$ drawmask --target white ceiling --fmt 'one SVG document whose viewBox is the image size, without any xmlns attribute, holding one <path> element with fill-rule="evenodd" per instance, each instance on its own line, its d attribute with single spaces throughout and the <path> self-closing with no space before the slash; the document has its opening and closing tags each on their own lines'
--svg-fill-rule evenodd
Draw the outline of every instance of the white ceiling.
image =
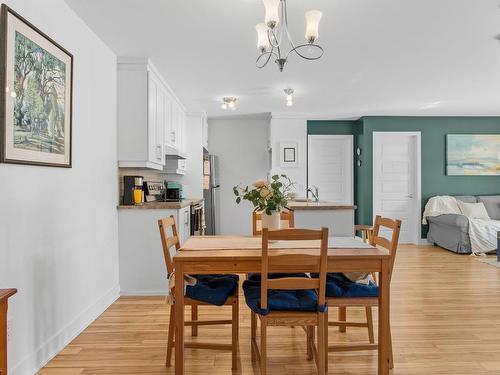
<svg viewBox="0 0 500 375">
<path fill-rule="evenodd" d="M 243 114 L 269 112 L 305 112 L 316 118 L 348 118 L 366 115 L 500 115 L 500 42 L 494 38 L 500 33 L 500 0 L 288 0 L 289 20 L 294 38 L 298 41 L 304 38 L 304 12 L 309 9 L 319 9 L 323 11 L 319 42 L 325 49 L 324 58 L 311 63 L 293 56 L 282 74 L 274 64 L 260 70 L 254 66 L 257 55 L 255 25 L 263 20 L 264 10 L 261 0 L 65 0 L 118 55 L 149 56 L 187 108 L 192 111 L 205 110 L 211 116 L 235 114 L 220 109 L 221 97 L 234 95 L 240 98 L 237 113 Z M 286 108 L 283 89 L 289 86 L 296 90 L 294 107 Z"/>
</svg>

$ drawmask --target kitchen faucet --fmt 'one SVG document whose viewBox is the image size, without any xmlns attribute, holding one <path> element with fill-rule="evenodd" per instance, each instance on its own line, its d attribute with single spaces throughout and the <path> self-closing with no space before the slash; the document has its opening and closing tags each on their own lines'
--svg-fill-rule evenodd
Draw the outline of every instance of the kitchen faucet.
<svg viewBox="0 0 500 375">
<path fill-rule="evenodd" d="M 308 197 L 309 193 L 311 193 L 312 194 L 315 201 L 315 202 L 319 202 L 319 188 L 316 186 L 315 185 L 311 185 L 310 188 L 309 186 L 306 192 Z"/>
</svg>

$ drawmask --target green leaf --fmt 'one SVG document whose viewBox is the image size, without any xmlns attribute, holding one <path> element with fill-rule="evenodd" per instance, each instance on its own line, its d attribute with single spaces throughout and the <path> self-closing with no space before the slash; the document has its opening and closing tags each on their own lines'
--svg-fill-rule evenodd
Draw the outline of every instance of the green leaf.
<svg viewBox="0 0 500 375">
<path fill-rule="evenodd" d="M 273 175 L 272 178 L 272 180 L 276 181 L 279 180 L 280 176 L 279 178 L 279 175 Z"/>
<path fill-rule="evenodd" d="M 236 203 L 239 204 L 241 201 L 241 197 L 239 197 L 236 199 Z"/>
</svg>

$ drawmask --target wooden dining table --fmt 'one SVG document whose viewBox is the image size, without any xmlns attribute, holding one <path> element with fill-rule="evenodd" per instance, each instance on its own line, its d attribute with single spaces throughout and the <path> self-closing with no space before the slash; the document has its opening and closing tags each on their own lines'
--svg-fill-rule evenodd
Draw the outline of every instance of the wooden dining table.
<svg viewBox="0 0 500 375">
<path fill-rule="evenodd" d="M 261 271 L 261 237 L 231 236 L 196 236 L 188 239 L 174 257 L 175 281 L 174 307 L 175 311 L 175 375 L 184 375 L 184 275 L 210 274 L 249 273 Z M 327 272 L 379 272 L 379 290 L 378 369 L 378 375 L 389 375 L 389 366 L 390 330 L 389 326 L 390 312 L 390 256 L 387 250 L 369 246 L 354 238 L 330 238 L 329 243 Z M 288 255 L 291 260 L 297 259 L 282 268 L 273 268 L 272 272 L 314 272 L 318 270 L 319 264 L 318 250 L 320 246 L 308 241 L 303 241 L 295 243 L 288 241 L 286 245 L 279 241 L 270 245 L 270 249 L 274 249 L 272 255 Z"/>
</svg>

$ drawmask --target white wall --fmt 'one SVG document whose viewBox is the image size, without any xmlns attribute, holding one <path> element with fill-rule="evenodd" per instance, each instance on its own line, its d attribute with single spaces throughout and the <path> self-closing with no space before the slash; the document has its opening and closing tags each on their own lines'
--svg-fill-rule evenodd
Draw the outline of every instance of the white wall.
<svg viewBox="0 0 500 375">
<path fill-rule="evenodd" d="M 69 169 L 0 164 L 0 288 L 16 287 L 20 292 L 11 299 L 9 314 L 12 337 L 9 343 L 9 366 L 11 375 L 23 375 L 32 374 L 63 347 L 116 299 L 119 293 L 118 277 L 117 204 L 116 109 L 116 57 L 67 5 L 63 0 L 11 0 L 5 2 L 74 54 L 73 154 L 73 168 Z"/>
<path fill-rule="evenodd" d="M 220 234 L 239 234 L 250 235 L 252 231 L 252 223 L 251 219 L 252 205 L 246 201 L 237 206 L 235 202 L 235 197 L 232 191 L 233 186 L 241 183 L 243 186 L 252 184 L 256 179 L 266 179 L 269 168 L 268 155 L 268 141 L 269 119 L 254 119 L 250 117 L 243 119 L 227 118 L 209 119 L 208 124 L 210 153 L 218 156 L 218 181 L 221 186 L 216 197 L 217 205 L 216 211 L 217 217 L 216 225 Z"/>
<path fill-rule="evenodd" d="M 272 149 L 272 159 L 271 174 L 287 174 L 295 184 L 295 189 L 299 196 L 305 196 L 307 187 L 307 122 L 306 118 L 288 116 L 286 115 L 278 115 L 272 114 L 270 130 L 270 145 Z M 280 163 L 280 142 L 296 142 L 298 145 L 298 166 L 293 168 L 281 168 Z"/>
</svg>

